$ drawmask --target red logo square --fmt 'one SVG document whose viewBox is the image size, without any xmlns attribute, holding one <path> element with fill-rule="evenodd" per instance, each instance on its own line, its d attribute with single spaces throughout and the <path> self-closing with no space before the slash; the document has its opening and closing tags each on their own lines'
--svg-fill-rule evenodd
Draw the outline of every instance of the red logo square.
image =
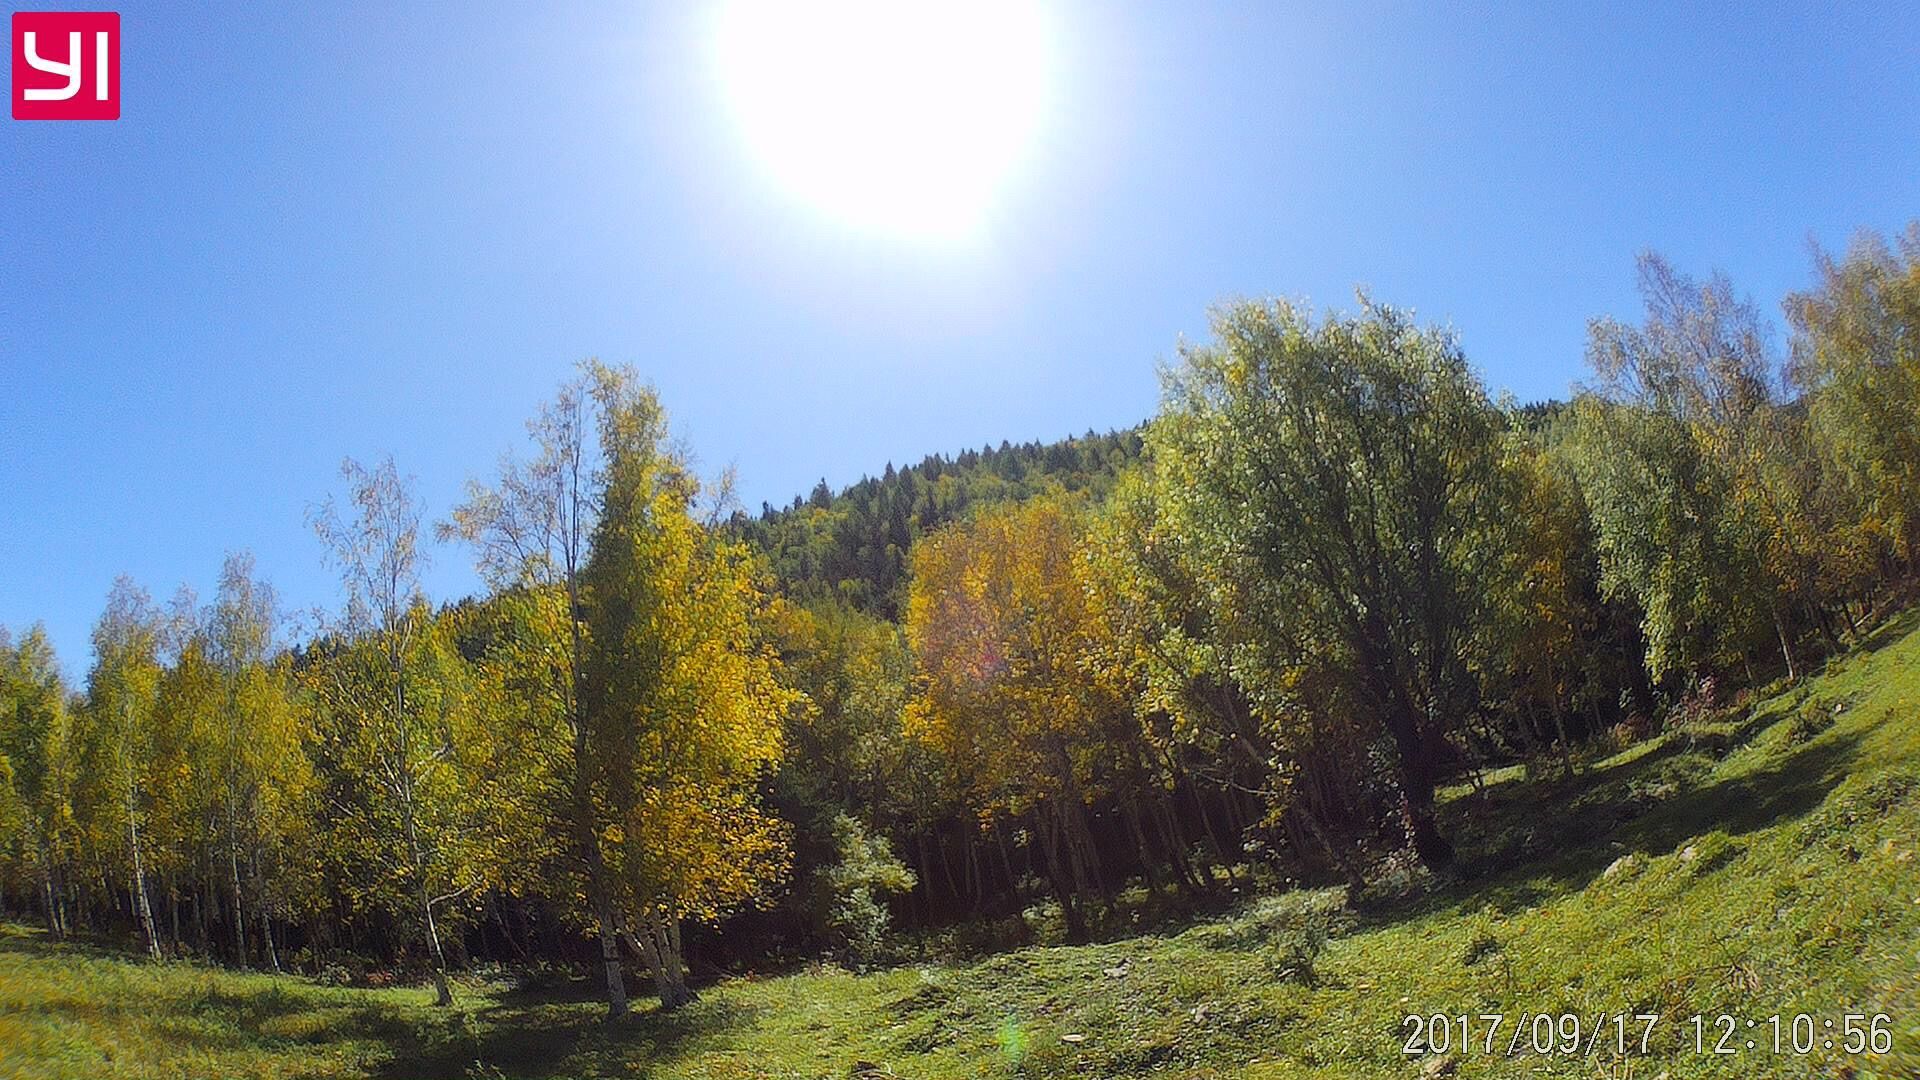
<svg viewBox="0 0 1920 1080">
<path fill-rule="evenodd" d="M 112 120 L 120 117 L 120 15 L 114 12 L 15 12 L 12 17 L 11 115 L 18 120 Z"/>
</svg>

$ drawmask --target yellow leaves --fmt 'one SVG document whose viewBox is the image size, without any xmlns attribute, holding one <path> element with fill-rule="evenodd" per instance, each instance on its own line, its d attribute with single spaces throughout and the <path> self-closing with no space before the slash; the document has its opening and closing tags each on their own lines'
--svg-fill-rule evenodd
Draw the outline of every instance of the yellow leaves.
<svg viewBox="0 0 1920 1080">
<path fill-rule="evenodd" d="M 785 721 L 804 699 L 781 681 L 781 660 L 773 646 L 811 633 L 803 613 L 768 602 L 762 595 L 747 551 L 704 527 L 689 514 L 693 482 L 649 437 L 646 430 L 631 432 L 629 441 L 609 445 L 609 491 L 601 526 L 583 581 L 591 643 L 583 659 L 582 704 L 596 798 L 607 821 L 603 847 L 633 910 L 656 904 L 696 917 L 718 913 L 757 892 L 784 866 L 784 836 L 756 805 L 758 779 L 780 757 Z"/>
<path fill-rule="evenodd" d="M 972 779 L 989 806 L 1009 807 L 1060 782 L 1062 746 L 1095 737 L 1102 720 L 1129 711 L 1107 669 L 1109 623 L 1100 615 L 1082 546 L 1082 525 L 1073 506 L 1060 496 L 997 508 L 928 537 L 915 547 L 906 632 L 920 670 L 918 691 L 905 712 L 906 732 L 933 744 Z"/>
</svg>

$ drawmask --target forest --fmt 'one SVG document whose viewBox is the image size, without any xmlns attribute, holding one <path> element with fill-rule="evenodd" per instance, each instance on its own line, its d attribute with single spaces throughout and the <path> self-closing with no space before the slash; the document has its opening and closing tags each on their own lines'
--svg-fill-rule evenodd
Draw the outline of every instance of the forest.
<svg viewBox="0 0 1920 1080">
<path fill-rule="evenodd" d="M 38 923 L 52 939 L 119 940 L 151 958 L 317 976 L 355 985 L 426 984 L 444 1005 L 476 965 L 583 973 L 613 1018 L 644 992 L 672 1011 L 720 976 L 825 960 L 859 972 L 938 953 L 1110 939 L 1138 921 L 1302 886 L 1335 886 L 1357 906 L 1382 892 L 1494 870 L 1448 833 L 1437 793 L 1507 766 L 1546 776 L 1579 771 L 1590 747 L 1624 745 L 1849 649 L 1920 586 L 1920 226 L 1813 255 L 1809 284 L 1781 301 L 1788 338 L 1724 276 L 1691 277 L 1650 253 L 1637 263 L 1644 315 L 1589 324 L 1587 377 L 1564 402 L 1521 403 L 1490 394 L 1452 333 L 1364 295 L 1342 312 L 1273 299 L 1222 304 L 1206 341 L 1182 346 L 1163 366 L 1159 411 L 1134 430 L 939 455 L 751 513 L 679 448 L 665 406 L 637 368 L 587 361 L 531 414 L 526 443 L 450 508 L 428 508 L 398 462 L 346 463 L 333 494 L 318 493 L 308 522 L 341 590 L 324 624 L 295 627 L 251 556 L 228 554 L 211 599 L 115 582 L 94 630 L 91 665 L 70 685 L 40 628 L 0 629 L 0 918 Z M 474 561 L 485 595 L 429 598 L 419 575 L 430 548 Z"/>
</svg>

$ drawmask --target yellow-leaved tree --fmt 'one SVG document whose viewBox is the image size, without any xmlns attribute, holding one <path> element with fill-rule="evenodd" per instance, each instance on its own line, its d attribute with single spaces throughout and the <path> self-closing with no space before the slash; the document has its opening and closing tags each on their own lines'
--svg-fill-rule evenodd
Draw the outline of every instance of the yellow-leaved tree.
<svg viewBox="0 0 1920 1080">
<path fill-rule="evenodd" d="M 651 390 L 609 372 L 594 383 L 605 477 L 602 507 L 582 580 L 588 638 L 581 683 L 596 820 L 622 933 L 650 968 L 663 1009 L 690 1001 L 681 936 L 684 920 L 711 920 L 756 896 L 783 873 L 788 859 L 784 825 L 759 807 L 759 784 L 779 758 L 783 725 L 801 697 L 780 683 L 778 658 L 755 616 L 769 602 L 757 584 L 750 552 L 695 517 L 702 486 L 667 442 L 664 415 Z"/>
<path fill-rule="evenodd" d="M 507 460 L 494 487 L 475 485 L 441 532 L 473 543 L 503 619 L 486 659 L 515 705 L 513 716 L 536 768 L 530 802 L 548 838 L 535 857 L 577 884 L 570 892 L 586 901 L 574 918 L 597 933 L 611 1018 L 628 1010 L 618 944 L 623 938 L 648 966 L 665 1008 L 690 1000 L 680 930 L 683 920 L 710 920 L 759 895 L 785 871 L 787 844 L 782 826 L 758 806 L 758 786 L 781 752 L 781 730 L 799 696 L 780 684 L 776 654 L 762 633 L 764 597 L 745 547 L 727 541 L 696 513 L 702 487 L 668 443 L 667 420 L 655 395 L 630 369 L 588 361 L 528 425 L 537 453 L 528 461 Z"/>
<path fill-rule="evenodd" d="M 460 654 L 455 639 L 457 614 L 434 615 L 420 589 L 419 505 L 410 484 L 388 459 L 371 470 L 346 462 L 351 513 L 341 514 L 330 503 L 315 516 L 315 527 L 341 572 L 348 599 L 345 615 L 316 649 L 305 673 L 318 758 L 339 789 L 327 797 L 341 810 L 329 818 L 329 854 L 348 870 L 354 900 L 411 921 L 432 962 L 439 1005 L 452 1002 L 441 928 L 452 906 L 495 884 L 509 855 L 495 785 L 504 764 L 487 721 L 504 713 L 489 684 Z"/>
<path fill-rule="evenodd" d="M 907 708 L 908 733 L 931 742 L 962 771 L 982 819 L 1028 819 L 1040 840 L 1047 875 L 1074 940 L 1089 937 L 1083 906 L 1103 881 L 1087 809 L 1105 779 L 1110 730 L 1131 724 L 1131 708 L 1099 666 L 1109 626 L 1093 605 L 1077 513 L 1064 496 L 1044 496 L 1027 503 L 1001 505 L 925 538 L 913 550 L 907 618 L 908 638 L 919 668 L 918 692 Z"/>
</svg>

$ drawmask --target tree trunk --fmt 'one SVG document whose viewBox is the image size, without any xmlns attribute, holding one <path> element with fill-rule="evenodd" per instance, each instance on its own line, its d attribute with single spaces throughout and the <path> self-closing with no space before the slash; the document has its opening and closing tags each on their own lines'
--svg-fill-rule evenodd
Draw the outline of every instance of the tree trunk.
<svg viewBox="0 0 1920 1080">
<path fill-rule="evenodd" d="M 642 916 L 639 928 L 628 928 L 625 933 L 630 944 L 646 963 L 654 980 L 661 1011 L 672 1011 L 697 999 L 686 983 L 684 958 L 677 920 L 658 915 Z"/>
<path fill-rule="evenodd" d="M 80 903 L 85 897 L 77 898 L 70 882 L 65 865 L 55 868 L 55 896 L 58 906 L 58 918 L 61 936 L 68 937 L 74 933 L 73 920 Z M 80 911 L 81 918 L 85 918 L 85 911 Z"/>
<path fill-rule="evenodd" d="M 1559 743 L 1566 779 L 1572 779 L 1576 772 L 1564 711 L 1557 695 L 1549 693 L 1549 698 Z"/>
<path fill-rule="evenodd" d="M 936 837 L 936 843 L 939 849 L 941 867 L 952 897 L 956 902 L 963 898 L 963 891 L 957 876 L 954 871 L 950 845 L 946 836 L 943 834 Z"/>
<path fill-rule="evenodd" d="M 447 972 L 447 964 L 437 929 L 430 900 L 422 883 L 418 894 L 428 942 L 434 966 L 434 977 L 436 992 L 436 1004 L 443 1007 L 452 1005 L 452 998 Z"/>
<path fill-rule="evenodd" d="M 612 1022 L 626 1015 L 629 1005 L 619 953 L 619 929 L 616 923 L 603 856 L 593 824 L 591 803 L 582 778 L 576 772 L 575 825 L 588 873 L 589 901 L 594 913 L 608 1003 L 607 1021 Z M 584 734 L 576 736 L 575 770 L 584 769 Z"/>
<path fill-rule="evenodd" d="M 1068 874 L 1062 864 L 1060 848 L 1063 842 L 1058 812 L 1051 814 L 1042 814 L 1040 828 L 1048 878 L 1062 909 L 1067 928 L 1069 943 L 1084 943 L 1091 939 L 1090 929 L 1076 900 L 1076 893 L 1069 881 Z"/>
<path fill-rule="evenodd" d="M 1107 888 L 1097 849 L 1094 844 L 1086 810 L 1087 801 L 1074 770 L 1072 760 L 1063 738 L 1056 734 L 1051 742 L 1054 760 L 1064 798 L 1057 803 L 1061 812 L 1062 836 L 1067 846 L 1076 893 L 1085 898 L 1098 890 L 1111 911 L 1113 893 Z"/>
<path fill-rule="evenodd" d="M 42 877 L 42 887 L 46 908 L 46 918 L 49 934 L 54 940 L 61 940 L 64 936 L 60 917 L 59 898 L 50 861 L 43 854 Z"/>
<path fill-rule="evenodd" d="M 141 844 L 136 816 L 129 807 L 128 824 L 133 892 L 137 915 L 152 959 L 157 960 L 161 959 L 161 947 L 149 899 L 145 875 Z"/>
<path fill-rule="evenodd" d="M 1402 818 L 1409 844 L 1428 869 L 1440 870 L 1450 865 L 1456 852 L 1439 830 L 1434 809 L 1435 774 L 1434 763 L 1438 755 L 1440 738 L 1426 731 L 1414 706 L 1402 696 L 1396 695 L 1390 700 L 1388 722 L 1399 759 L 1399 775 L 1402 798 Z"/>
<path fill-rule="evenodd" d="M 1188 785 L 1208 839 L 1209 845 L 1226 874 L 1228 885 L 1235 888 L 1239 884 L 1235 873 L 1234 860 L 1228 855 L 1228 850 L 1215 826 L 1212 815 L 1208 808 L 1206 796 L 1189 775 Z"/>
<path fill-rule="evenodd" d="M 1192 897 L 1208 888 L 1200 880 L 1188 858 L 1189 843 L 1177 819 L 1172 798 L 1163 790 L 1157 794 L 1152 807 L 1152 815 L 1169 856 L 1176 880 L 1183 894 Z"/>
<path fill-rule="evenodd" d="M 450 1006 L 452 1002 L 446 961 L 433 912 L 433 906 L 427 886 L 426 875 L 410 800 L 407 806 L 405 824 L 411 852 L 413 858 L 416 898 L 433 966 L 437 1005 L 443 1007 Z M 270 940 L 267 948 L 272 948 Z"/>
<path fill-rule="evenodd" d="M 930 925 L 934 921 L 933 874 L 931 849 L 928 837 L 928 829 L 923 828 L 916 831 L 916 841 L 919 853 L 919 872 L 917 876 L 923 908 L 923 916 Z"/>
<path fill-rule="evenodd" d="M 1444 869 L 1452 863 L 1455 853 L 1452 845 L 1438 829 L 1434 805 L 1434 785 L 1429 771 L 1421 763 L 1402 763 L 1402 815 L 1409 843 L 1422 862 L 1431 869 Z"/>
<path fill-rule="evenodd" d="M 271 917 L 263 904 L 258 910 L 261 935 L 263 941 L 270 970 L 277 974 L 283 973 L 274 937 Z"/>
<path fill-rule="evenodd" d="M 1792 649 L 1790 637 L 1780 608 L 1777 602 L 1772 605 L 1773 619 L 1786 665 L 1790 682 L 1797 680 L 1797 667 Z"/>
<path fill-rule="evenodd" d="M 985 889 L 979 852 L 981 847 L 977 833 L 965 839 L 967 859 L 966 866 L 969 894 L 970 914 L 977 918 L 983 911 L 985 899 Z"/>
<path fill-rule="evenodd" d="M 676 918 L 663 918 L 665 929 L 665 940 L 668 946 L 668 951 L 663 958 L 672 960 L 671 968 L 679 999 L 684 1003 L 696 1000 L 698 996 L 687 986 L 686 977 L 690 970 L 682 937 L 681 922 Z"/>
<path fill-rule="evenodd" d="M 1123 803 L 1123 815 L 1138 851 L 1144 878 L 1150 894 L 1157 896 L 1163 889 L 1162 867 L 1154 852 L 1140 821 L 1137 801 L 1130 799 Z"/>
<path fill-rule="evenodd" d="M 505 906 L 502 900 L 497 896 L 492 899 L 489 906 L 493 921 L 508 946 L 522 962 L 530 959 L 529 950 L 521 937 L 516 936 L 513 928 L 507 920 Z M 521 914 L 521 922 L 523 929 L 525 924 L 524 913 Z M 516 903 L 521 902 L 520 898 L 516 898 Z"/>
<path fill-rule="evenodd" d="M 198 884 L 198 890 L 195 900 L 195 917 L 197 933 L 197 946 L 203 956 L 211 956 L 212 950 L 211 940 L 212 936 L 211 915 L 213 887 L 212 882 L 211 858 L 209 854 Z"/>
<path fill-rule="evenodd" d="M 573 717 L 573 807 L 576 841 L 587 870 L 589 902 L 594 914 L 608 1004 L 607 1021 L 612 1022 L 626 1016 L 629 1006 L 620 959 L 618 936 L 604 856 L 600 847 L 586 771 L 588 749 L 585 719 L 577 715 Z M 581 646 L 577 619 L 573 626 L 575 657 Z M 577 711 L 577 693 L 570 706 Z"/>
<path fill-rule="evenodd" d="M 593 903 L 608 999 L 608 1022 L 624 1017 L 628 1010 L 628 1002 L 618 948 L 618 932 L 614 922 L 610 902 L 598 884 L 592 886 L 594 892 Z"/>
<path fill-rule="evenodd" d="M 629 1006 L 619 954 L 618 931 L 613 911 L 612 894 L 595 820 L 588 771 L 589 733 L 586 712 L 582 702 L 582 665 L 586 646 L 582 631 L 584 614 L 579 593 L 574 547 L 566 547 L 564 584 L 568 607 L 569 650 L 566 656 L 567 718 L 571 726 L 574 829 L 587 868 L 589 901 L 594 913 L 608 1003 L 607 1021 L 614 1022 L 627 1014 Z"/>
<path fill-rule="evenodd" d="M 1302 827 L 1346 881 L 1349 902 L 1357 901 L 1365 891 L 1366 883 L 1364 875 L 1359 868 L 1333 841 L 1312 811 L 1304 805 L 1297 804 L 1290 808 L 1290 815 L 1301 823 Z"/>
<path fill-rule="evenodd" d="M 414 813 L 411 783 L 403 772 L 403 823 L 411 857 L 417 903 L 434 969 L 437 1005 L 444 1007 L 453 1004 L 447 973 L 447 964 L 438 932 L 427 882 L 427 869 Z"/>
<path fill-rule="evenodd" d="M 235 965 L 243 968 L 248 966 L 249 960 L 247 951 L 242 902 L 242 889 L 237 850 L 237 844 L 230 839 L 229 858 L 232 933 Z M 230 810 L 230 831 L 232 826 Z"/>
</svg>

